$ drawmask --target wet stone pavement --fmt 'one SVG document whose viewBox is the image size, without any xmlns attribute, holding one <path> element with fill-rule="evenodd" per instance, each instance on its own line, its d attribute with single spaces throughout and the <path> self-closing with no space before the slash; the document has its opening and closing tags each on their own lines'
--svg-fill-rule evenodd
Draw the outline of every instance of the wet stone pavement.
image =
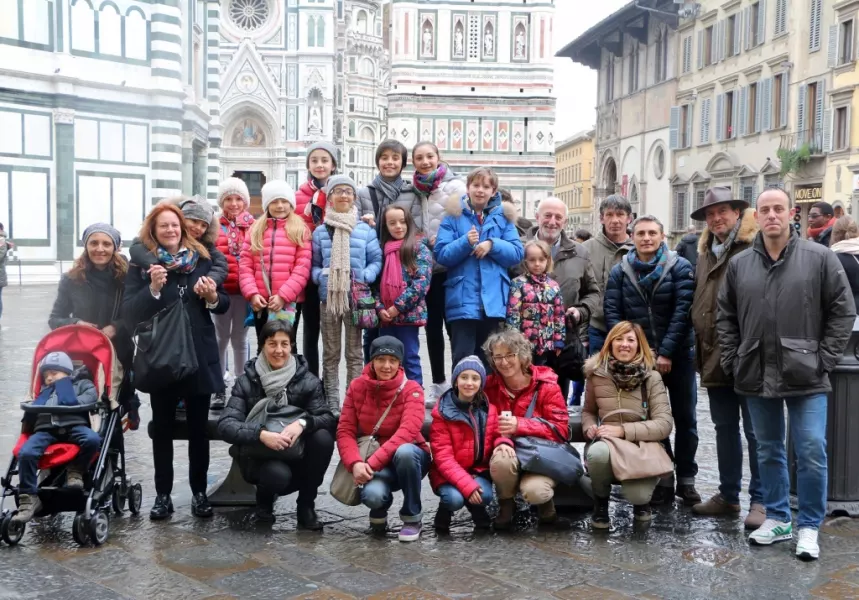
<svg viewBox="0 0 859 600">
<path fill-rule="evenodd" d="M 295 497 L 282 498 L 277 505 L 277 521 L 272 527 L 255 524 L 248 509 L 216 509 L 215 518 L 204 521 L 191 518 L 185 442 L 176 442 L 175 514 L 169 522 L 151 523 L 145 515 L 153 499 L 151 448 L 144 429 L 151 413 L 144 398 L 142 430 L 126 435 L 128 470 L 133 480 L 144 484 L 143 516 L 111 515 L 109 540 L 103 547 L 78 547 L 70 533 L 72 515 L 68 513 L 31 524 L 19 547 L 0 546 L 0 599 L 62 598 L 66 600 L 183 599 L 425 599 L 456 598 L 564 599 L 859 598 L 859 522 L 844 518 L 828 520 L 821 536 L 822 561 L 803 564 L 792 557 L 793 545 L 750 549 L 739 519 L 696 518 L 683 506 L 658 512 L 648 529 L 633 527 L 630 505 L 613 502 L 613 528 L 608 532 L 592 534 L 586 513 L 573 513 L 574 529 L 567 532 L 542 531 L 527 512 L 518 514 L 515 534 L 474 534 L 465 510 L 456 515 L 450 535 L 437 536 L 430 525 L 438 503 L 425 481 L 424 535 L 418 543 L 400 544 L 392 531 L 384 540 L 367 536 L 367 511 L 362 507 L 343 507 L 326 493 L 333 465 L 316 505 L 326 528 L 323 533 L 295 532 Z M 0 415 L 0 452 L 4 473 L 19 430 L 19 401 L 26 396 L 32 351 L 47 329 L 46 320 L 55 292 L 55 287 L 10 287 L 3 290 L 5 308 L 0 326 Z M 705 497 L 717 491 L 714 429 L 708 415 L 706 394 L 699 397 L 699 490 Z M 227 473 L 230 462 L 225 443 L 212 442 L 211 483 Z M 399 529 L 397 497 L 391 517 L 392 529 Z"/>
</svg>

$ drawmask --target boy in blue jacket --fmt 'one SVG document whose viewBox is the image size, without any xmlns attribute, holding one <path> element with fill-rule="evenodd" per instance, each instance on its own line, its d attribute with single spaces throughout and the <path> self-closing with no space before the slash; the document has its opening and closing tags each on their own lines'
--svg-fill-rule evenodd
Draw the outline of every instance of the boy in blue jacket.
<svg viewBox="0 0 859 600">
<path fill-rule="evenodd" d="M 476 354 L 489 369 L 482 345 L 493 331 L 505 321 L 510 283 L 508 269 L 520 263 L 523 257 L 523 247 L 515 227 L 516 211 L 512 204 L 502 202 L 498 189 L 498 177 L 491 168 L 481 167 L 472 171 L 467 178 L 467 194 L 461 198 L 450 197 L 446 209 L 447 214 L 440 227 L 433 253 L 436 262 L 448 269 L 445 298 L 445 317 L 450 325 L 453 366 L 467 356 Z"/>
</svg>

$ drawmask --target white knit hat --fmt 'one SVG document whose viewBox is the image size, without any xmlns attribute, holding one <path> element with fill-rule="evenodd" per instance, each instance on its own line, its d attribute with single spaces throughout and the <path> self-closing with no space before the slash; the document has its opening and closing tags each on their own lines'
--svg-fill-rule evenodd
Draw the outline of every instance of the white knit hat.
<svg viewBox="0 0 859 600">
<path fill-rule="evenodd" d="M 280 180 L 270 180 L 263 186 L 261 191 L 263 212 L 266 212 L 271 202 L 278 199 L 283 199 L 289 202 L 291 206 L 295 209 L 296 199 L 294 190 L 286 181 Z"/>
<path fill-rule="evenodd" d="M 228 196 L 233 194 L 238 195 L 242 198 L 245 204 L 245 211 L 250 207 L 250 195 L 246 184 L 242 179 L 234 177 L 230 177 L 221 182 L 218 193 L 218 205 L 223 208 L 224 199 Z"/>
</svg>

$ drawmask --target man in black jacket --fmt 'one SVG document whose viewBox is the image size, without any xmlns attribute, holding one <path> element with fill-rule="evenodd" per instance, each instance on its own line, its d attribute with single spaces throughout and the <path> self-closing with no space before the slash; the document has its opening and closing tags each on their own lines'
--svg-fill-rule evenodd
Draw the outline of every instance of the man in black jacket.
<svg viewBox="0 0 859 600">
<path fill-rule="evenodd" d="M 675 251 L 682 257 L 689 261 L 693 269 L 696 269 L 698 256 L 698 246 L 700 235 L 695 226 L 691 226 L 687 229 L 687 233 L 681 239 L 675 247 Z"/>
<path fill-rule="evenodd" d="M 791 436 L 797 459 L 797 494 L 799 499 L 797 556 L 807 560 L 819 558 L 818 529 L 825 515 L 827 496 L 827 470 L 826 439 L 827 395 L 831 389 L 828 373 L 834 368 L 848 342 L 856 314 L 854 300 L 842 267 L 833 253 L 821 245 L 800 239 L 791 226 L 793 214 L 787 194 L 781 189 L 767 189 L 757 199 L 757 218 L 760 230 L 751 247 L 731 259 L 718 300 L 717 328 L 722 345 L 721 365 L 725 372 L 733 375 L 735 392 L 746 397 L 757 440 L 761 485 L 768 518 L 749 538 L 752 544 L 765 545 L 792 539 L 788 470 L 785 446 L 784 404 L 788 407 Z"/>
</svg>

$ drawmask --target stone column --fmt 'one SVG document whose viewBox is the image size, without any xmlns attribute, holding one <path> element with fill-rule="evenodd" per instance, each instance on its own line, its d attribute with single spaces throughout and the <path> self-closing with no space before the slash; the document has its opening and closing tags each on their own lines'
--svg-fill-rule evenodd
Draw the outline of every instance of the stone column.
<svg viewBox="0 0 859 600">
<path fill-rule="evenodd" d="M 209 103 L 210 122 L 209 127 L 209 150 L 205 161 L 206 169 L 206 186 L 208 199 L 213 203 L 217 203 L 218 187 L 221 179 L 220 168 L 220 150 L 223 133 L 220 118 L 220 35 L 219 31 L 220 25 L 221 8 L 219 0 L 209 0 L 207 7 L 207 30 L 206 35 L 207 45 L 206 66 L 207 96 Z"/>
<path fill-rule="evenodd" d="M 193 191 L 194 185 L 194 164 L 195 154 L 193 146 L 194 138 L 194 132 L 182 131 L 182 161 L 181 165 L 182 171 L 182 194 L 186 196 L 191 196 L 195 193 Z"/>
<path fill-rule="evenodd" d="M 56 147 L 55 164 L 56 190 L 56 260 L 66 261 L 74 259 L 75 241 L 75 192 L 74 169 L 75 136 L 74 123 L 75 111 L 71 109 L 61 108 L 53 110 Z"/>
</svg>

